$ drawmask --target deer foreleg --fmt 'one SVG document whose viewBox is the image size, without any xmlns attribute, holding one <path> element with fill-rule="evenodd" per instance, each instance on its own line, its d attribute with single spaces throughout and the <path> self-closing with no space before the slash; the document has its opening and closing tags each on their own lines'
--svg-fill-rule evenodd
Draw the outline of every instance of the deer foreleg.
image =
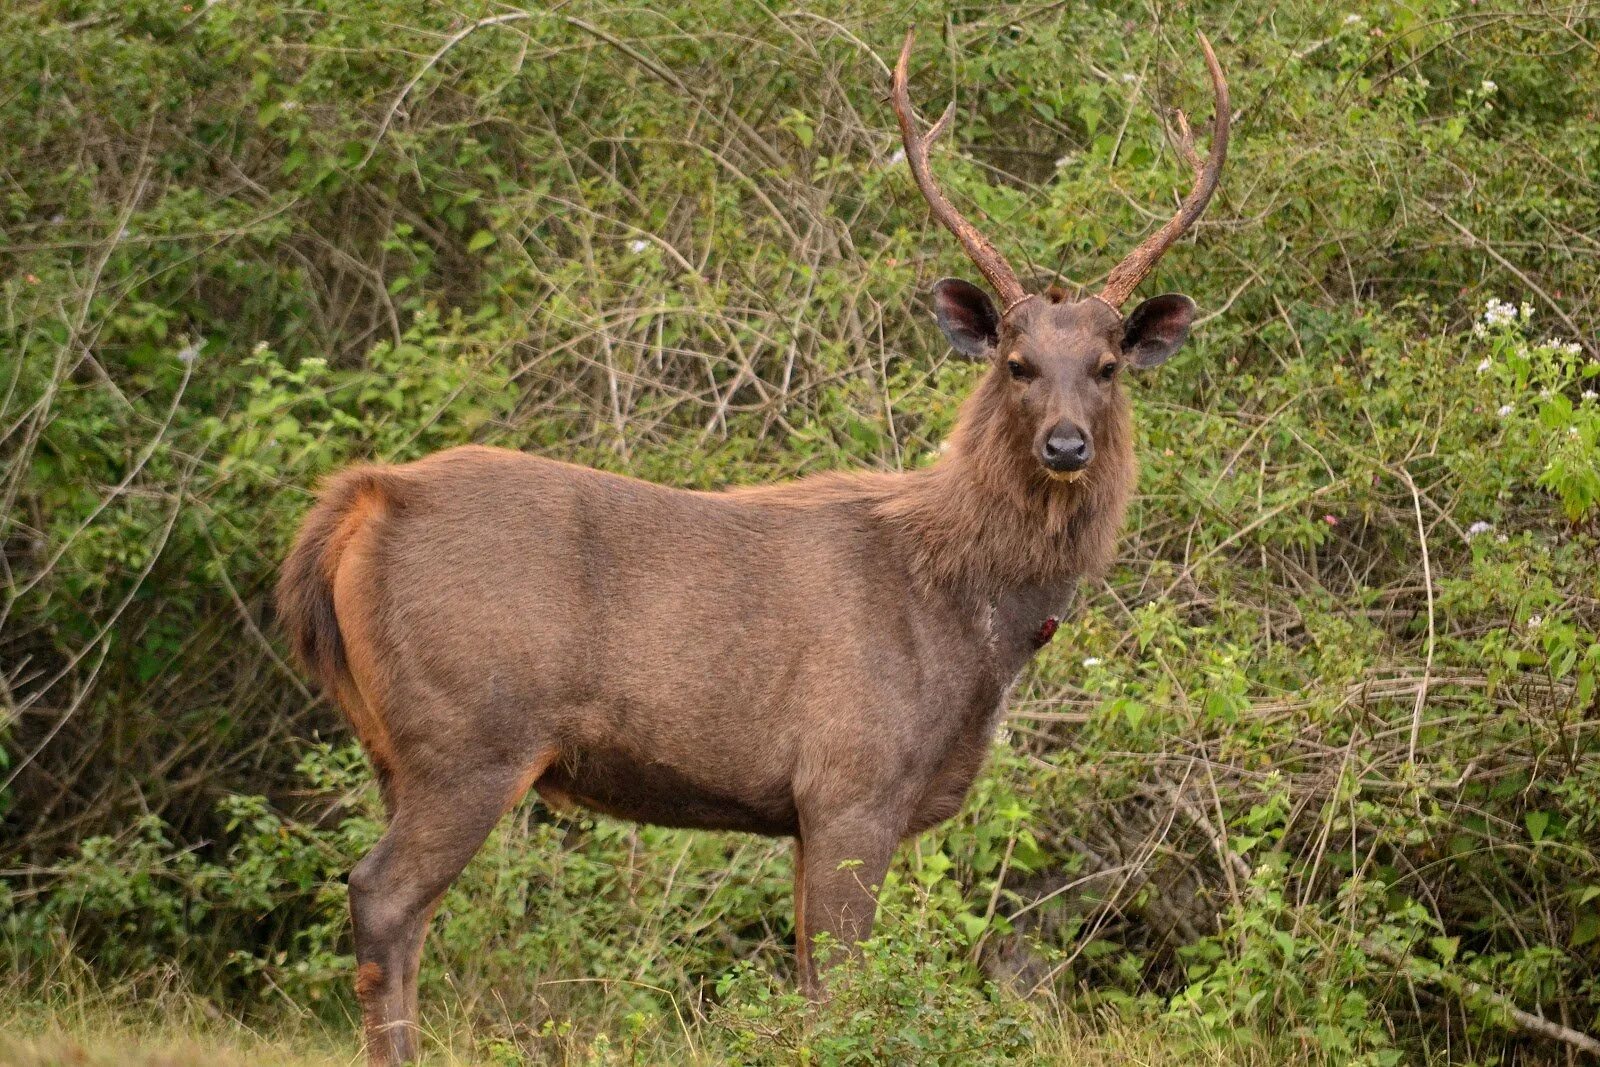
<svg viewBox="0 0 1600 1067">
<path fill-rule="evenodd" d="M 859 943 L 870 936 L 876 909 L 876 899 L 899 838 L 898 830 L 878 813 L 850 812 L 833 815 L 813 826 L 806 826 L 798 850 L 797 906 L 799 951 L 802 987 L 809 996 L 821 994 L 821 985 L 812 945 L 820 934 L 827 934 L 838 947 L 828 961 L 829 965 L 855 952 Z"/>
</svg>

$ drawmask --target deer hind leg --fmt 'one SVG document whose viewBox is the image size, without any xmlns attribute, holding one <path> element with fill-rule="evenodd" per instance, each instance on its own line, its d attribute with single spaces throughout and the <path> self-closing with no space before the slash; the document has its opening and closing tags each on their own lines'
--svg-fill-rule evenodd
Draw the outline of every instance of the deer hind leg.
<svg viewBox="0 0 1600 1067">
<path fill-rule="evenodd" d="M 442 896 L 484 842 L 494 825 L 556 758 L 555 748 L 540 749 L 529 763 L 519 768 L 457 767 L 437 776 L 420 777 L 400 793 L 390 828 L 376 846 L 350 873 L 349 888 L 357 961 L 356 986 L 369 1062 L 376 1067 L 408 1062 L 416 1057 L 417 979 L 426 927 Z"/>
</svg>

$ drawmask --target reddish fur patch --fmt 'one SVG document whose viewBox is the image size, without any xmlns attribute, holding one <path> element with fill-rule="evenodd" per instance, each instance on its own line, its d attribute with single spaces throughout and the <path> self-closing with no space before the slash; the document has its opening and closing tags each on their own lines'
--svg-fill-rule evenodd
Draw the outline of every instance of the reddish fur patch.
<svg viewBox="0 0 1600 1067">
<path fill-rule="evenodd" d="M 357 970 L 355 985 L 356 994 L 364 1006 L 380 993 L 385 978 L 383 968 L 378 963 L 369 961 L 360 965 Z"/>
<path fill-rule="evenodd" d="M 382 996 L 386 973 L 378 963 L 369 961 L 360 965 L 357 970 L 355 989 L 362 1016 L 365 1041 L 368 1047 L 369 1063 L 387 1063 L 389 1059 L 383 1033 L 386 1022 Z"/>
<path fill-rule="evenodd" d="M 805 914 L 806 885 L 803 841 L 796 837 L 794 857 L 794 890 L 795 938 L 798 976 L 803 990 L 810 995 L 815 986 L 815 981 Z"/>
<path fill-rule="evenodd" d="M 324 575 L 330 584 L 335 580 L 339 565 L 353 536 L 365 526 L 369 519 L 376 517 L 384 511 L 385 502 L 376 487 L 370 485 L 362 488 L 348 506 L 328 540 L 323 556 Z"/>
<path fill-rule="evenodd" d="M 534 787 L 537 791 L 542 802 L 554 812 L 563 813 L 574 810 L 578 805 L 570 794 L 547 784 L 540 782 L 535 782 Z"/>
<path fill-rule="evenodd" d="M 307 517 L 281 573 L 276 595 L 281 623 L 291 639 L 297 657 L 344 712 L 380 774 L 380 781 L 392 781 L 396 762 L 391 739 L 383 718 L 380 683 L 371 637 L 376 631 L 376 604 L 372 598 L 374 584 L 365 565 L 382 520 L 392 508 L 400 477 L 387 467 L 357 467 L 330 480 Z M 345 575 L 353 569 L 364 573 L 354 584 Z"/>
<path fill-rule="evenodd" d="M 505 803 L 504 811 L 508 811 L 518 803 L 526 793 L 538 780 L 559 756 L 559 750 L 552 746 L 539 752 L 529 763 L 519 777 Z M 545 790 L 541 790 L 541 797 L 549 801 Z"/>
<path fill-rule="evenodd" d="M 348 681 L 338 686 L 336 695 L 369 757 L 382 771 L 393 772 L 399 765 L 388 727 L 384 720 L 381 651 L 374 642 L 379 629 L 373 554 L 378 529 L 387 512 L 387 502 L 377 485 L 363 489 L 350 504 L 330 539 L 324 558 L 346 656 Z M 397 791 L 403 783 L 395 781 Z"/>
</svg>

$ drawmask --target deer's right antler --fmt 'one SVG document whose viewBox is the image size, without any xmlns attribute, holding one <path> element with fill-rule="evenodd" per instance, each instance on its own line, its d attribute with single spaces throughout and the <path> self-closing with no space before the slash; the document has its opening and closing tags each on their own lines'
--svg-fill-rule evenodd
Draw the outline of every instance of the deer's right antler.
<svg viewBox="0 0 1600 1067">
<path fill-rule="evenodd" d="M 916 182 L 936 218 L 960 240 L 969 257 L 1000 298 L 1004 315 L 1028 297 L 1009 265 L 987 238 L 956 210 L 940 191 L 929 169 L 928 149 L 946 129 L 954 111 L 954 100 L 925 135 L 919 135 L 907 88 L 908 70 L 914 35 L 909 29 L 892 78 L 892 103 L 901 128 L 906 157 Z"/>
</svg>

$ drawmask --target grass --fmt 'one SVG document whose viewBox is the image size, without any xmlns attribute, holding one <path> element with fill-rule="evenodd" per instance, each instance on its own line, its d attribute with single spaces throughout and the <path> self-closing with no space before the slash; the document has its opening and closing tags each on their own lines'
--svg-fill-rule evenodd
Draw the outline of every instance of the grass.
<svg viewBox="0 0 1600 1067">
<path fill-rule="evenodd" d="M 354 1054 L 315 1053 L 290 1042 L 264 1039 L 240 1029 L 237 1033 L 187 1034 L 111 1024 L 88 1032 L 51 1030 L 40 1035 L 22 1038 L 0 1038 L 0 1063 L 22 1067 L 53 1067 L 57 1065 L 89 1065 L 159 1067 L 224 1067 L 256 1065 L 263 1067 L 307 1067 L 360 1062 Z"/>
<path fill-rule="evenodd" d="M 175 994 L 153 1002 L 133 1003 L 96 997 L 7 998 L 0 1014 L 6 1020 L 0 1039 L 0 1063 L 8 1067 L 54 1067 L 58 1065 L 121 1067 L 302 1067 L 360 1063 L 359 1046 L 353 1033 L 332 1033 L 285 1020 L 266 1028 L 254 1027 L 201 999 Z"/>
<path fill-rule="evenodd" d="M 354 1020 L 346 1028 L 311 1020 L 278 1013 L 253 1023 L 226 1011 L 208 999 L 177 990 L 137 996 L 125 987 L 103 989 L 68 981 L 45 990 L 9 989 L 0 995 L 0 1067 L 338 1067 L 363 1063 Z M 1297 1057 L 1245 1036 L 1235 1040 L 1178 1038 L 1130 1027 L 1108 1017 L 1095 1020 L 1067 1013 L 1039 1020 L 1032 1063 L 1104 1067 L 1267 1067 L 1271 1065 L 1324 1063 L 1325 1059 Z M 647 1057 L 605 1044 L 567 1046 L 551 1054 L 547 1045 L 536 1054 L 505 1035 L 467 1021 L 456 1004 L 424 1011 L 425 1064 L 456 1065 L 658 1063 L 716 1064 L 731 1061 L 703 1051 L 715 1042 L 715 1035 L 693 1033 L 665 1062 L 656 1048 Z"/>
</svg>

